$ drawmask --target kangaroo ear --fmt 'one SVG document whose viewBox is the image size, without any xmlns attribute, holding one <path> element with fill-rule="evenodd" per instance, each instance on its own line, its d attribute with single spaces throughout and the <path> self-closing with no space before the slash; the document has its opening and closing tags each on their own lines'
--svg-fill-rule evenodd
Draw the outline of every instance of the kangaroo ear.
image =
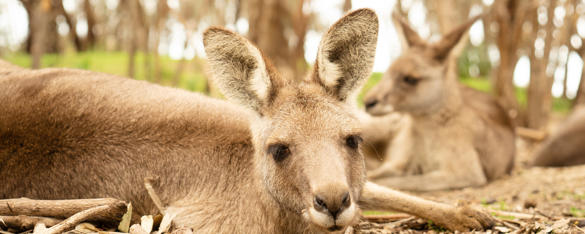
<svg viewBox="0 0 585 234">
<path fill-rule="evenodd" d="M 406 19 L 399 15 L 399 13 L 395 11 L 392 15 L 392 17 L 394 24 L 402 45 L 403 50 L 413 47 L 418 46 L 425 46 L 425 42 L 418 34 L 414 29 L 412 29 Z"/>
<path fill-rule="evenodd" d="M 483 17 L 483 15 L 480 15 L 473 17 L 464 23 L 443 36 L 441 40 L 436 43 L 432 45 L 433 54 L 435 59 L 439 61 L 443 61 L 447 58 L 452 54 L 457 54 L 461 52 L 467 43 L 468 34 L 467 33 L 470 27 L 479 19 Z"/>
<path fill-rule="evenodd" d="M 327 32 L 322 39 L 318 50 L 317 59 L 313 73 L 313 80 L 319 83 L 330 93 L 343 102 L 356 91 L 371 73 L 374 60 L 378 30 L 378 20 L 374 11 L 369 9 L 359 9 L 348 14 L 336 22 Z"/>
<path fill-rule="evenodd" d="M 273 68 L 270 63 L 254 45 L 246 39 L 230 31 L 216 27 L 211 27 L 204 32 L 203 36 L 203 40 L 208 60 L 212 73 L 213 80 L 217 85 L 221 92 L 229 99 L 258 112 L 261 113 L 263 107 L 270 104 L 279 88 L 283 86 L 283 81 Z"/>
</svg>

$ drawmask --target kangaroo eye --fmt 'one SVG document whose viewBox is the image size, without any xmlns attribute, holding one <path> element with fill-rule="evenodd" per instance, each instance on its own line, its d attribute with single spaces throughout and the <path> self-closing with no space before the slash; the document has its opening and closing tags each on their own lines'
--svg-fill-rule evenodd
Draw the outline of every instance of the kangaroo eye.
<svg viewBox="0 0 585 234">
<path fill-rule="evenodd" d="M 359 146 L 359 145 L 363 140 L 360 136 L 356 135 L 351 135 L 346 137 L 345 142 L 348 147 L 354 150 L 357 150 Z"/>
<path fill-rule="evenodd" d="M 419 82 L 419 79 L 416 78 L 411 76 L 404 76 L 403 79 L 403 81 L 409 85 L 414 86 Z"/>
<path fill-rule="evenodd" d="M 268 152 L 273 158 L 276 162 L 280 162 L 290 155 L 290 150 L 288 146 L 283 144 L 277 143 L 279 144 L 273 144 L 268 147 Z"/>
</svg>

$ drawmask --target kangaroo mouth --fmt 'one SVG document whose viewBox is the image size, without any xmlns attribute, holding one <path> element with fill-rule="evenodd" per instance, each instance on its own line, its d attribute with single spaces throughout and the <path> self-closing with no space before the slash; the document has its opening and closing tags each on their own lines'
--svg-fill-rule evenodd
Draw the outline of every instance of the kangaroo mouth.
<svg viewBox="0 0 585 234">
<path fill-rule="evenodd" d="M 386 115 L 390 113 L 395 111 L 394 107 L 391 105 L 389 105 L 384 103 L 380 103 L 376 105 L 368 108 L 366 108 L 366 110 L 370 115 L 375 116 L 381 116 Z"/>
<path fill-rule="evenodd" d="M 339 231 L 343 229 L 344 229 L 344 227 L 336 225 L 333 226 L 326 229 L 331 232 Z"/>
<path fill-rule="evenodd" d="M 323 231 L 332 232 L 337 232 L 345 229 L 350 226 L 357 224 L 359 220 L 359 209 L 355 203 L 352 203 L 346 210 L 342 212 L 334 218 L 331 214 L 327 214 L 323 212 L 315 210 L 313 207 L 303 210 L 303 217 L 310 223 L 314 225 Z"/>
</svg>

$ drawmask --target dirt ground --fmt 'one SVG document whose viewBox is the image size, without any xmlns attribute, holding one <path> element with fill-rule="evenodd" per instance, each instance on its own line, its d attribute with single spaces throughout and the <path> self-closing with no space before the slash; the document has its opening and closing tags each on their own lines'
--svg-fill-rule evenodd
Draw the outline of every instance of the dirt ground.
<svg viewBox="0 0 585 234">
<path fill-rule="evenodd" d="M 458 190 L 416 194 L 428 199 L 453 204 L 462 200 L 487 210 L 503 222 L 491 229 L 484 233 L 585 233 L 585 165 L 561 168 L 529 168 L 524 165 L 529 159 L 534 146 L 523 141 L 519 141 L 516 167 L 510 176 L 495 181 L 483 187 Z M 363 222 L 356 229 L 361 233 L 435 233 L 444 231 L 421 220 L 414 218 L 410 219 L 403 219 L 385 223 L 377 223 Z"/>
</svg>

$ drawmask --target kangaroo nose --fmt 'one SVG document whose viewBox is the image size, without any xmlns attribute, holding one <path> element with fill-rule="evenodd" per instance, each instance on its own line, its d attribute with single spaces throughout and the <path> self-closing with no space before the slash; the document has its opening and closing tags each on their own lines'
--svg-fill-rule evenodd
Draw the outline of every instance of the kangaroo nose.
<svg viewBox="0 0 585 234">
<path fill-rule="evenodd" d="M 336 196 L 332 196 L 328 199 L 325 197 L 315 196 L 314 201 L 314 208 L 319 211 L 325 213 L 329 213 L 335 220 L 339 214 L 345 209 L 350 206 L 351 200 L 349 192 L 345 192 L 340 195 Z"/>
<path fill-rule="evenodd" d="M 378 100 L 374 99 L 370 99 L 372 100 L 367 100 L 365 103 L 366 110 L 367 109 L 369 109 L 375 106 L 378 102 Z"/>
</svg>

